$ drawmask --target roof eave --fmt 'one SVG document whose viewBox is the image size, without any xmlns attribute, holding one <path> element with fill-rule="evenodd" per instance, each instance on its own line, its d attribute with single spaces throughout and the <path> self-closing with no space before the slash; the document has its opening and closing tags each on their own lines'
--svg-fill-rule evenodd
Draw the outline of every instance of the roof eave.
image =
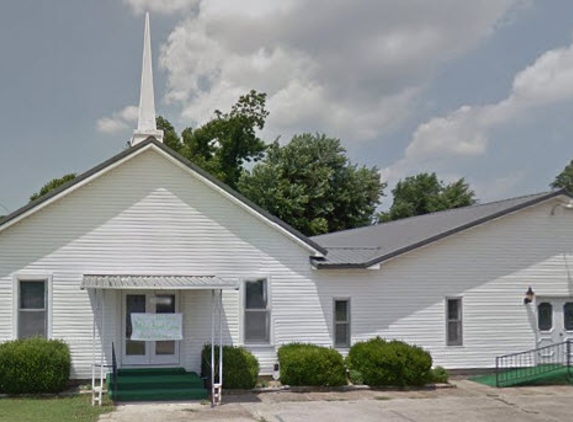
<svg viewBox="0 0 573 422">
<path fill-rule="evenodd" d="M 24 218 L 28 215 L 37 211 L 60 197 L 65 195 L 70 189 L 92 177 L 116 163 L 143 149 L 155 140 L 151 137 L 137 145 L 124 150 L 107 160 L 103 162 L 73 179 L 63 184 L 44 195 L 12 212 L 0 220 L 0 232 L 13 224 L 21 219 L 20 217 Z"/>
<path fill-rule="evenodd" d="M 69 193 L 71 189 L 86 181 L 113 166 L 118 165 L 124 160 L 150 146 L 154 146 L 193 171 L 245 205 L 264 218 L 288 233 L 304 245 L 317 256 L 323 256 L 327 255 L 327 250 L 286 223 L 261 208 L 208 173 L 151 136 L 131 148 L 126 149 L 107 160 L 39 198 L 27 204 L 0 220 L 0 232 L 62 197 Z"/>
</svg>

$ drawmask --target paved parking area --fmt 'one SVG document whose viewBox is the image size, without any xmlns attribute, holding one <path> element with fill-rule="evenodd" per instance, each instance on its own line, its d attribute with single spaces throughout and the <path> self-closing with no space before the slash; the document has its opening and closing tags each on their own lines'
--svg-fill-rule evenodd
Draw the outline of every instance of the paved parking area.
<svg viewBox="0 0 573 422">
<path fill-rule="evenodd" d="M 119 405 L 115 412 L 102 416 L 100 422 L 170 422 L 195 420 L 241 422 L 299 422 L 303 421 L 354 422 L 386 421 L 391 422 L 462 422 L 501 421 L 508 422 L 573 421 L 573 386 L 538 387 L 495 389 L 468 381 L 455 381 L 456 388 L 448 389 L 411 391 L 370 391 L 293 393 L 285 392 L 242 395 L 226 395 L 224 405 L 211 409 L 208 405 L 196 403 L 140 404 Z"/>
</svg>

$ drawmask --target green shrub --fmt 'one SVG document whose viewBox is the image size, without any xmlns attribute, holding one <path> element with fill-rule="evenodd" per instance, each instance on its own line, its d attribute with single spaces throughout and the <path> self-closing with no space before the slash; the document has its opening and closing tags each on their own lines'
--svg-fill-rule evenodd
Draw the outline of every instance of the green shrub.
<svg viewBox="0 0 573 422">
<path fill-rule="evenodd" d="M 437 383 L 447 383 L 449 379 L 449 375 L 447 371 L 442 367 L 441 366 L 437 366 L 431 370 L 431 374 L 432 382 Z"/>
<path fill-rule="evenodd" d="M 337 351 L 333 349 L 310 344 L 291 343 L 283 346 L 278 351 L 278 358 L 280 366 L 280 379 L 282 384 L 297 386 L 338 386 L 347 384 L 346 375 L 346 371 L 342 356 Z"/>
<path fill-rule="evenodd" d="M 372 386 L 422 386 L 432 381 L 431 372 L 432 360 L 430 354 L 419 347 L 410 345 L 400 341 L 386 341 L 378 337 L 367 341 L 357 343 L 352 346 L 346 359 L 346 363 L 349 369 L 358 371 L 362 374 L 365 384 Z"/>
<path fill-rule="evenodd" d="M 259 370 L 259 363 L 254 355 L 243 347 L 229 346 L 223 346 L 223 387 L 229 389 L 251 389 L 256 387 Z M 201 373 L 210 383 L 211 377 L 211 344 L 206 344 L 202 351 L 202 362 Z M 219 346 L 215 344 L 215 368 L 218 373 Z"/>
<path fill-rule="evenodd" d="M 64 342 L 57 340 L 48 340 L 40 338 L 10 341 L 0 344 L 0 393 L 15 394 L 58 393 L 66 388 L 70 373 L 71 359 L 68 346 Z"/>
<path fill-rule="evenodd" d="M 353 369 L 348 371 L 348 377 L 352 384 L 355 385 L 363 385 L 364 381 L 362 373 L 359 371 Z"/>
</svg>

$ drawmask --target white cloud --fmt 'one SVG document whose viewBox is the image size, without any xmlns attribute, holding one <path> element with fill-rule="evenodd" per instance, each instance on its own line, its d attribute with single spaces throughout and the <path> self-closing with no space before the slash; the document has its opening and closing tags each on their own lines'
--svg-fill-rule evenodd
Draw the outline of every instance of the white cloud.
<svg viewBox="0 0 573 422">
<path fill-rule="evenodd" d="M 479 198 L 481 202 L 487 202 L 491 200 L 508 197 L 525 177 L 525 171 L 517 171 L 501 177 L 494 178 L 489 180 L 481 181 L 472 185 L 476 193 L 477 198 Z"/>
<path fill-rule="evenodd" d="M 139 14 L 145 12 L 145 11 L 154 12 L 165 14 L 170 14 L 183 11 L 190 9 L 197 4 L 200 0 L 124 0 L 134 11 L 134 12 Z"/>
<path fill-rule="evenodd" d="M 182 117 L 201 123 L 209 119 L 215 109 L 227 109 L 242 94 L 254 89 L 268 93 L 268 107 L 271 113 L 267 123 L 269 139 L 279 134 L 288 135 L 298 131 L 322 131 L 349 141 L 374 139 L 395 129 L 414 112 L 421 89 L 442 63 L 470 49 L 490 34 L 513 6 L 520 4 L 521 0 L 502 0 L 494 2 L 460 2 L 456 0 L 415 0 L 408 2 L 392 0 L 369 1 L 325 0 L 288 0 L 277 2 L 262 0 L 203 0 L 172 32 L 161 51 L 160 64 L 168 75 L 167 101 L 182 106 Z M 470 151 L 481 148 L 482 140 L 476 139 L 461 148 Z M 128 0 L 134 6 L 148 3 L 141 0 Z"/>
<path fill-rule="evenodd" d="M 137 121 L 138 117 L 138 107 L 134 106 L 128 106 L 118 112 L 114 112 L 112 117 L 102 117 L 96 121 L 96 127 L 99 132 L 110 134 L 117 133 L 129 129 L 134 129 L 135 127 L 133 123 Z"/>
<path fill-rule="evenodd" d="M 382 172 L 383 177 L 392 182 L 421 169 L 446 170 L 459 163 L 456 159 L 484 155 L 490 142 L 489 135 L 491 130 L 520 119 L 526 119 L 539 107 L 554 103 L 573 99 L 573 44 L 565 47 L 547 51 L 514 77 L 512 88 L 506 98 L 496 103 L 479 106 L 471 106 L 465 105 L 443 116 L 433 118 L 418 127 L 405 151 L 403 158 Z"/>
</svg>

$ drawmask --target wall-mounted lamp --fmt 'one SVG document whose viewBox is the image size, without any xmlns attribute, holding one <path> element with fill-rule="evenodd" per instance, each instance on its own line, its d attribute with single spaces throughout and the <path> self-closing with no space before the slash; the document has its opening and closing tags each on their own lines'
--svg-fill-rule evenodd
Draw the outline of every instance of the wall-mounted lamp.
<svg viewBox="0 0 573 422">
<path fill-rule="evenodd" d="M 523 302 L 525 305 L 529 304 L 533 301 L 535 294 L 531 287 L 529 287 L 525 294 L 525 296 Z"/>
</svg>

